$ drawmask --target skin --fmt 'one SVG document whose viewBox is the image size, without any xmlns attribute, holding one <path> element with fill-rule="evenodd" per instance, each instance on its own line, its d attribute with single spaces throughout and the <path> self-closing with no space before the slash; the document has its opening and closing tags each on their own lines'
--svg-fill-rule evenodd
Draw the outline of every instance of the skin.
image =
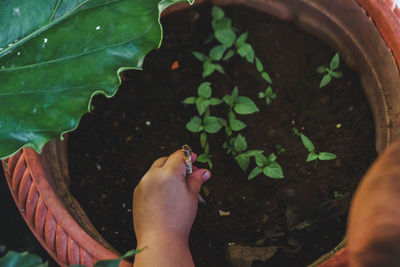
<svg viewBox="0 0 400 267">
<path fill-rule="evenodd" d="M 396 267 L 400 266 L 400 162 L 400 139 L 390 146 L 383 152 L 364 177 L 358 188 L 352 201 L 349 217 L 347 234 L 349 262 L 351 267 Z"/>
<path fill-rule="evenodd" d="M 197 196 L 200 191 L 202 184 L 211 177 L 211 173 L 205 169 L 199 169 L 193 166 L 193 173 L 186 178 L 183 150 L 179 150 L 168 157 L 164 157 L 156 160 L 135 189 L 133 199 L 133 216 L 135 231 L 137 239 L 137 249 L 147 248 L 135 256 L 134 267 L 152 267 L 157 266 L 170 267 L 185 267 L 194 266 L 193 260 L 189 249 L 188 240 L 190 231 L 197 212 L 198 201 Z M 192 153 L 192 162 L 197 158 L 196 154 Z"/>
</svg>

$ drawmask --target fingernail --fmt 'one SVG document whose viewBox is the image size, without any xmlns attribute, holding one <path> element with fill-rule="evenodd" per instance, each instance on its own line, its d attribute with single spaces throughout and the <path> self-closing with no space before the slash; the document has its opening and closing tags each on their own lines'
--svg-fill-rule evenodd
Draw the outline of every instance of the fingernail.
<svg viewBox="0 0 400 267">
<path fill-rule="evenodd" d="M 206 181 L 211 177 L 211 173 L 208 171 L 204 171 L 202 175 L 203 182 L 204 181 Z"/>
</svg>

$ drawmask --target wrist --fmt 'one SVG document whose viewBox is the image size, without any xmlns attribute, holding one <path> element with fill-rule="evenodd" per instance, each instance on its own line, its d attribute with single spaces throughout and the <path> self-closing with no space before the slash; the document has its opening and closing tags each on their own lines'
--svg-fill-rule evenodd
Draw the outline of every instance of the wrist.
<svg viewBox="0 0 400 267">
<path fill-rule="evenodd" d="M 134 267 L 151 267 L 155 266 L 172 267 L 193 267 L 194 265 L 188 243 L 188 238 L 176 232 L 167 232 L 164 231 L 160 232 L 155 232 L 142 236 L 138 241 L 137 249 L 145 249 L 135 256 Z"/>
<path fill-rule="evenodd" d="M 177 231 L 171 230 L 159 230 L 157 231 L 153 231 L 141 234 L 137 234 L 137 245 L 138 249 L 144 247 L 155 244 L 160 245 L 176 244 L 182 247 L 187 246 L 188 248 L 188 234 L 185 234 Z"/>
</svg>

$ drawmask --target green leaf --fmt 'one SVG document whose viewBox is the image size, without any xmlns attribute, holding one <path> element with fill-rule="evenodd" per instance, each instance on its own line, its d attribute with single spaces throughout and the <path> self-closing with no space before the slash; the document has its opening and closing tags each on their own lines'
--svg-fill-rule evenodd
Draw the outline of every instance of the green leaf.
<svg viewBox="0 0 400 267">
<path fill-rule="evenodd" d="M 214 68 L 219 72 L 223 74 L 225 73 L 223 67 L 219 64 L 214 64 Z"/>
<path fill-rule="evenodd" d="M 246 150 L 247 150 L 247 143 L 245 137 L 243 137 L 240 133 L 234 140 L 233 146 L 237 152 L 242 152 Z"/>
<path fill-rule="evenodd" d="M 246 58 L 247 61 L 251 63 L 253 63 L 254 59 L 254 51 L 250 44 L 246 43 L 245 43 L 237 49 L 237 52 L 241 57 Z"/>
<path fill-rule="evenodd" d="M 336 78 L 341 78 L 343 76 L 342 72 L 336 71 L 331 71 L 331 76 L 335 77 Z"/>
<path fill-rule="evenodd" d="M 210 104 L 209 100 L 204 99 L 200 97 L 198 98 L 197 98 L 195 102 L 197 110 L 198 110 L 199 115 L 203 115 L 204 113 L 208 108 Z"/>
<path fill-rule="evenodd" d="M 204 54 L 199 52 L 194 52 L 196 51 L 192 52 L 195 57 L 199 60 L 202 61 L 206 61 L 210 59 Z"/>
<path fill-rule="evenodd" d="M 227 105 L 232 106 L 234 103 L 233 97 L 230 95 L 225 95 L 223 98 L 223 100 Z"/>
<path fill-rule="evenodd" d="M 248 180 L 250 180 L 254 178 L 263 172 L 263 169 L 259 167 L 255 167 L 250 173 L 248 177 Z"/>
<path fill-rule="evenodd" d="M 304 146 L 309 152 L 313 152 L 315 149 L 315 147 L 308 137 L 307 138 L 304 134 L 300 134 L 301 139 Z"/>
<path fill-rule="evenodd" d="M 228 115 L 228 120 L 231 121 L 236 119 L 235 113 L 231 110 L 229 110 Z"/>
<path fill-rule="evenodd" d="M 257 166 L 262 167 L 266 165 L 268 161 L 266 157 L 261 153 L 257 153 L 256 155 L 255 153 L 255 158 Z"/>
<path fill-rule="evenodd" d="M 196 98 L 194 97 L 189 97 L 187 98 L 181 102 L 184 104 L 195 104 Z"/>
<path fill-rule="evenodd" d="M 210 50 L 209 57 L 216 61 L 222 60 L 221 59 L 225 52 L 227 48 L 225 45 L 219 45 L 214 47 Z"/>
<path fill-rule="evenodd" d="M 222 101 L 224 100 L 217 98 L 211 98 L 210 101 L 210 105 L 214 105 L 212 106 L 218 105 L 224 102 Z"/>
<path fill-rule="evenodd" d="M 239 94 L 238 92 L 238 88 L 239 87 L 235 86 L 232 92 L 232 96 L 235 102 L 235 100 L 236 100 Z"/>
<path fill-rule="evenodd" d="M 263 168 L 263 172 L 265 176 L 276 179 L 279 179 L 284 178 L 283 172 L 281 166 L 276 162 L 274 162 Z"/>
<path fill-rule="evenodd" d="M 226 120 L 222 118 L 218 118 L 219 123 L 224 127 L 227 127 L 228 125 Z"/>
<path fill-rule="evenodd" d="M 229 49 L 223 58 L 224 62 L 225 61 L 229 60 L 233 55 L 234 57 L 235 51 L 231 49 Z"/>
<path fill-rule="evenodd" d="M 239 120 L 234 119 L 236 120 L 231 120 L 230 123 L 230 128 L 234 131 L 239 131 L 245 128 L 246 128 L 246 124 Z"/>
<path fill-rule="evenodd" d="M 219 122 L 218 118 L 213 116 L 209 116 L 204 119 L 205 131 L 212 134 L 218 132 L 222 127 L 222 126 Z"/>
<path fill-rule="evenodd" d="M 210 82 L 202 82 L 198 88 L 198 96 L 202 97 L 206 99 L 210 98 L 212 93 L 211 84 Z"/>
<path fill-rule="evenodd" d="M 226 134 L 228 137 L 232 135 L 232 131 L 229 127 L 225 127 L 225 130 Z"/>
<path fill-rule="evenodd" d="M 215 38 L 222 44 L 229 47 L 235 42 L 236 36 L 232 29 L 220 29 L 215 32 Z"/>
<path fill-rule="evenodd" d="M 162 31 L 159 21 L 161 12 L 170 5 L 181 1 L 137 0 L 91 1 L 87 0 L 69 1 L 48 0 L 44 1 L 25 1 L 3 0 L 0 4 L 0 92 L 1 99 L 0 112 L 0 158 L 4 159 L 23 147 L 29 147 L 40 152 L 47 141 L 60 137 L 65 133 L 76 129 L 82 116 L 89 111 L 93 96 L 100 94 L 110 97 L 115 95 L 121 83 L 119 73 L 127 69 L 141 69 L 146 54 L 161 45 Z"/>
<path fill-rule="evenodd" d="M 258 97 L 262 99 L 262 98 L 266 97 L 265 93 L 263 92 L 259 92 L 258 95 Z"/>
<path fill-rule="evenodd" d="M 306 162 L 314 161 L 314 160 L 318 159 L 318 154 L 317 154 L 313 151 L 311 152 L 310 152 L 306 160 Z"/>
<path fill-rule="evenodd" d="M 329 74 L 325 74 L 321 80 L 320 84 L 320 88 L 321 88 L 327 85 L 331 80 L 331 75 Z"/>
<path fill-rule="evenodd" d="M 252 156 L 256 156 L 257 154 L 261 154 L 265 151 L 261 150 L 249 150 L 245 152 L 247 155 L 251 157 Z"/>
<path fill-rule="evenodd" d="M 330 66 L 331 70 L 334 70 L 338 68 L 339 66 L 340 60 L 339 55 L 337 52 L 332 59 L 330 63 Z"/>
<path fill-rule="evenodd" d="M 266 72 L 262 72 L 261 75 L 264 80 L 271 84 L 272 84 L 272 81 L 268 73 Z"/>
<path fill-rule="evenodd" d="M 213 165 L 211 160 L 210 158 L 207 162 L 209 166 L 210 171 L 213 167 Z"/>
<path fill-rule="evenodd" d="M 213 73 L 215 69 L 215 65 L 210 61 L 205 61 L 203 64 L 203 78 L 208 76 Z"/>
<path fill-rule="evenodd" d="M 255 57 L 255 60 L 257 71 L 261 73 L 263 70 L 264 69 L 262 64 L 260 60 L 258 59 L 260 58 Z"/>
<path fill-rule="evenodd" d="M 336 158 L 336 155 L 331 153 L 325 152 L 320 152 L 318 156 L 319 159 L 322 160 L 332 160 Z"/>
<path fill-rule="evenodd" d="M 322 66 L 318 66 L 316 70 L 316 72 L 321 74 L 326 72 L 326 67 Z"/>
<path fill-rule="evenodd" d="M 196 116 L 194 117 L 192 117 L 190 121 L 186 124 L 186 127 L 189 131 L 193 132 L 197 132 L 201 131 L 202 121 L 200 117 Z"/>
<path fill-rule="evenodd" d="M 197 157 L 196 161 L 203 163 L 207 163 L 209 160 L 209 155 L 205 153 L 203 153 Z"/>
<path fill-rule="evenodd" d="M 250 162 L 250 158 L 247 154 L 243 153 L 235 157 L 235 159 L 242 170 L 245 172 L 247 171 Z"/>
<path fill-rule="evenodd" d="M 49 263 L 43 263 L 41 258 L 39 256 L 32 254 L 28 252 L 21 252 L 9 251 L 4 257 L 0 258 L 0 266 L 9 267 L 47 267 Z"/>
<path fill-rule="evenodd" d="M 255 112 L 258 112 L 259 110 L 255 104 L 250 98 L 242 96 L 239 96 L 236 100 L 236 104 L 234 105 L 234 109 L 236 113 L 241 114 L 251 114 Z"/>
<path fill-rule="evenodd" d="M 203 131 L 202 133 L 201 131 L 200 138 L 200 143 L 203 148 L 204 148 L 207 142 L 207 133 Z"/>
<path fill-rule="evenodd" d="M 276 96 L 271 87 L 272 86 L 268 86 L 265 92 L 266 96 L 273 98 L 275 98 L 275 96 Z"/>
<path fill-rule="evenodd" d="M 268 162 L 276 162 L 274 161 L 278 158 L 277 157 L 274 153 L 271 153 L 268 157 Z"/>
<path fill-rule="evenodd" d="M 147 248 L 142 248 L 144 249 L 136 250 L 134 249 L 127 252 L 122 256 L 116 259 L 108 260 L 102 260 L 95 263 L 94 267 L 119 267 L 120 264 L 123 259 L 131 257 L 138 253 L 139 253 L 145 249 Z"/>
<path fill-rule="evenodd" d="M 215 32 L 219 30 L 226 29 L 231 29 L 231 19 L 226 17 L 224 17 L 222 18 L 217 20 L 215 19 L 212 20 L 212 26 Z"/>
<path fill-rule="evenodd" d="M 239 47 L 240 47 L 245 44 L 245 42 L 248 36 L 248 32 L 247 31 L 243 33 L 236 39 L 236 46 Z"/>
<path fill-rule="evenodd" d="M 211 13 L 213 18 L 218 20 L 223 18 L 224 16 L 224 11 L 220 8 L 216 6 L 213 6 Z"/>
</svg>

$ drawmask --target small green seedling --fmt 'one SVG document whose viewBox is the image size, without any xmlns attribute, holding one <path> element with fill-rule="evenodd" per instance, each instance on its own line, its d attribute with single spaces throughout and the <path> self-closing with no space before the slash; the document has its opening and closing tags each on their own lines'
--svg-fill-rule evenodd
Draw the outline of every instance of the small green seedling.
<svg viewBox="0 0 400 267">
<path fill-rule="evenodd" d="M 206 112 L 210 105 L 214 106 L 223 103 L 222 99 L 211 97 L 212 93 L 211 83 L 207 82 L 203 82 L 198 88 L 198 97 L 189 97 L 182 101 L 182 103 L 187 104 L 195 104 L 199 115 L 203 115 Z"/>
<path fill-rule="evenodd" d="M 225 131 L 228 137 L 231 136 L 233 131 L 240 131 L 247 127 L 247 125 L 243 122 L 237 119 L 235 114 L 234 112 L 230 110 L 228 114 L 228 121 L 222 118 L 219 118 L 220 122 L 220 123 L 225 129 Z"/>
<path fill-rule="evenodd" d="M 230 139 L 229 142 L 225 142 L 223 146 L 223 148 L 227 149 L 227 153 L 233 155 L 240 168 L 245 172 L 247 171 L 250 161 L 251 157 L 255 156 L 256 154 L 263 153 L 263 151 L 261 150 L 247 150 L 248 145 L 246 140 L 245 137 L 240 134 L 239 135 Z"/>
<path fill-rule="evenodd" d="M 315 162 L 314 168 L 315 166 L 316 168 L 317 160 L 321 160 L 325 161 L 328 160 L 332 160 L 336 158 L 336 155 L 331 153 L 325 152 L 319 152 L 321 153 L 316 152 L 314 144 L 310 141 L 310 139 L 303 134 L 299 132 L 296 128 L 293 128 L 293 132 L 297 135 L 300 136 L 302 142 L 305 148 L 308 150 L 309 154 L 306 160 L 306 162 L 316 161 Z"/>
<path fill-rule="evenodd" d="M 223 68 L 220 64 L 213 62 L 213 59 L 199 52 L 193 52 L 193 55 L 198 59 L 203 62 L 203 75 L 202 73 L 203 78 L 208 76 L 212 74 L 215 70 L 219 72 L 224 74 L 225 72 Z"/>
<path fill-rule="evenodd" d="M 281 144 L 277 144 L 276 146 L 275 144 L 275 147 L 277 151 L 277 153 L 278 155 L 282 153 L 286 152 L 286 150 Z"/>
<path fill-rule="evenodd" d="M 321 80 L 320 84 L 320 88 L 324 87 L 325 86 L 331 82 L 332 78 L 332 77 L 337 78 L 341 78 L 343 74 L 339 71 L 334 71 L 338 69 L 340 61 L 339 55 L 337 52 L 332 59 L 329 67 L 324 66 L 320 66 L 315 70 L 319 73 L 322 74 L 326 73 Z"/>
<path fill-rule="evenodd" d="M 230 107 L 230 110 L 234 110 L 237 114 L 243 114 L 241 115 L 251 114 L 259 111 L 258 107 L 255 104 L 250 98 L 243 96 L 239 96 L 237 87 L 235 87 L 231 95 L 226 95 L 223 97 L 223 101 Z"/>
<path fill-rule="evenodd" d="M 343 196 L 344 195 L 335 190 L 334 193 L 334 198 L 338 198 Z"/>
<path fill-rule="evenodd" d="M 207 163 L 208 164 L 210 169 L 214 168 L 211 160 L 212 155 L 211 157 L 209 149 L 209 145 L 207 142 L 204 147 L 204 152 L 198 156 L 196 160 L 199 162 L 203 163 Z"/>
<path fill-rule="evenodd" d="M 276 162 L 277 156 L 273 153 L 271 153 L 268 157 L 268 158 L 263 155 L 263 153 L 255 153 L 255 158 L 257 166 L 251 171 L 248 177 L 249 181 L 250 180 L 262 173 L 266 176 L 272 178 L 277 179 L 284 178 L 283 172 L 281 166 Z"/>
<path fill-rule="evenodd" d="M 191 120 L 186 124 L 186 128 L 190 131 L 193 132 L 199 132 L 204 131 L 211 134 L 218 132 L 221 128 L 222 126 L 220 123 L 218 118 L 214 116 L 207 116 L 202 120 L 199 116 L 195 116 L 191 118 Z"/>
<path fill-rule="evenodd" d="M 268 106 L 272 101 L 272 100 L 276 98 L 276 93 L 272 90 L 271 86 L 268 86 L 266 90 L 264 91 L 266 92 L 259 92 L 258 96 L 260 97 L 258 98 L 264 99 L 265 99 L 265 100 Z"/>
</svg>

